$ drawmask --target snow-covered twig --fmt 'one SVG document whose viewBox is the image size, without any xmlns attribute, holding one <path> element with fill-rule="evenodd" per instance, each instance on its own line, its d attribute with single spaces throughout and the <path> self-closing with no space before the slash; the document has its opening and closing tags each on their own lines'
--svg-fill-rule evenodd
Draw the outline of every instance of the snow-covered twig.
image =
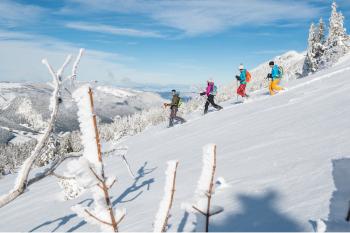
<svg viewBox="0 0 350 233">
<path fill-rule="evenodd" d="M 7 102 L 8 101 L 5 97 L 0 94 L 0 97 Z"/>
<path fill-rule="evenodd" d="M 205 225 L 203 229 L 202 220 L 197 218 L 197 224 L 196 231 L 202 231 L 209 232 L 209 221 L 210 217 L 217 214 L 222 212 L 223 208 L 219 207 L 211 208 L 211 201 L 214 191 L 214 181 L 216 166 L 216 144 L 207 144 L 203 149 L 203 166 L 201 175 L 199 180 L 196 191 L 197 199 L 197 204 L 193 205 L 193 209 L 197 211 L 201 215 L 205 218 Z"/>
<path fill-rule="evenodd" d="M 165 173 L 166 175 L 165 192 L 156 216 L 156 218 L 154 226 L 154 232 L 166 232 L 168 224 L 168 220 L 170 215 L 170 211 L 172 206 L 175 190 L 176 173 L 178 165 L 178 161 L 169 161 L 168 163 L 168 167 Z"/>
<path fill-rule="evenodd" d="M 53 175 L 55 170 L 66 160 L 70 158 L 77 158 L 81 157 L 81 154 L 74 152 L 73 152 L 66 155 L 55 160 L 51 163 L 49 167 L 42 172 L 37 174 L 32 178 L 28 180 L 27 186 L 29 186 L 36 182 L 37 182 L 50 175 Z"/>
<path fill-rule="evenodd" d="M 76 79 L 77 75 L 77 69 L 82 56 L 85 50 L 82 47 L 79 51 L 79 53 L 73 65 L 72 70 L 71 76 L 70 78 L 73 82 Z"/>
<path fill-rule="evenodd" d="M 84 146 L 83 156 L 81 162 L 81 166 L 88 166 L 89 175 L 95 186 L 91 188 L 95 200 L 94 208 L 91 210 L 86 209 L 83 211 L 78 207 L 73 207 L 73 210 L 87 221 L 100 225 L 103 229 L 107 226 L 112 228 L 116 233 L 118 230 L 118 225 L 125 215 L 124 211 L 116 213 L 112 206 L 109 194 L 109 190 L 114 183 L 114 180 L 109 184 L 104 172 L 104 167 L 102 159 L 102 153 L 99 132 L 98 130 L 96 117 L 94 110 L 93 94 L 91 88 L 88 86 L 83 86 L 74 92 L 73 97 L 77 103 L 80 126 L 82 143 Z M 118 218 L 115 216 L 119 214 Z M 84 177 L 87 174 L 83 174 Z"/>
<path fill-rule="evenodd" d="M 126 155 L 122 155 L 121 157 L 124 163 L 127 168 L 130 175 L 133 179 L 137 179 L 136 178 L 130 167 L 130 166 L 125 156 Z"/>
<path fill-rule="evenodd" d="M 25 161 L 21 168 L 16 181 L 14 188 L 8 193 L 0 197 L 0 208 L 12 201 L 16 198 L 23 193 L 27 186 L 28 177 L 31 169 L 35 161 L 40 154 L 46 144 L 53 129 L 57 116 L 59 105 L 59 97 L 61 85 L 61 77 L 65 67 L 67 66 L 70 61 L 71 57 L 72 56 L 68 56 L 66 60 L 56 74 L 51 67 L 46 59 L 42 61 L 44 65 L 46 65 L 53 79 L 54 89 L 51 99 L 50 104 L 50 109 L 52 109 L 51 116 L 47 127 L 44 133 L 38 142 L 34 150 L 31 154 Z"/>
<path fill-rule="evenodd" d="M 126 166 L 130 176 L 134 179 L 136 179 L 136 178 L 133 172 L 132 171 L 132 170 L 129 163 L 128 162 L 128 161 L 125 156 L 127 153 L 128 149 L 125 145 L 124 147 L 117 148 L 116 151 L 119 151 L 120 154 L 119 154 L 123 161 L 125 165 Z"/>
</svg>

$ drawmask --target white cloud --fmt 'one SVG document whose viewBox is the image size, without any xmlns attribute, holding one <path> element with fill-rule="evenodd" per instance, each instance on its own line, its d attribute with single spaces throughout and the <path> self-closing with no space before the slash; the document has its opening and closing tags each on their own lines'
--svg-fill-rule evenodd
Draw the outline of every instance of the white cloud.
<svg viewBox="0 0 350 233">
<path fill-rule="evenodd" d="M 318 15 L 319 9 L 314 7 L 306 2 L 302 1 L 252 0 L 247 1 L 209 0 L 164 0 L 160 1 L 150 0 L 130 0 L 126 1 L 122 0 L 102 0 L 98 1 L 92 0 L 68 0 L 72 3 L 79 4 L 83 7 L 85 12 L 97 12 L 101 13 L 106 12 L 111 12 L 135 14 L 142 14 L 154 20 L 159 24 L 183 31 L 188 36 L 192 36 L 223 31 L 231 27 L 246 25 L 257 25 L 273 23 L 283 19 L 285 21 L 292 20 L 308 19 Z"/>
<path fill-rule="evenodd" d="M 80 50 L 77 46 L 47 37 L 43 37 L 19 33 L 14 33 L 0 30 L 0 52 L 5 56 L 0 56 L 0 81 L 4 81 L 19 82 L 17 81 L 43 82 L 51 80 L 47 70 L 41 63 L 42 58 L 48 58 L 49 62 L 55 67 L 59 67 L 69 53 L 75 55 Z M 167 83 L 171 80 L 170 75 L 162 73 L 143 72 L 132 68 L 122 63 L 125 60 L 130 61 L 131 58 L 118 54 L 86 49 L 86 53 L 81 61 L 79 68 L 79 79 L 85 81 L 94 80 L 117 85 L 126 77 L 140 83 L 154 82 L 161 83 Z"/>
<path fill-rule="evenodd" d="M 14 27 L 19 25 L 31 23 L 37 21 L 46 11 L 45 9 L 37 6 L 30 5 L 17 3 L 9 0 L 1 0 L 0 3 L 0 25 L 2 25 L 6 27 Z"/>
<path fill-rule="evenodd" d="M 157 32 L 149 31 L 139 30 L 128 28 L 122 28 L 101 24 L 95 24 L 79 22 L 71 22 L 64 25 L 68 28 L 70 28 L 85 31 L 104 33 L 108 34 L 119 35 L 135 37 L 143 37 L 156 38 L 160 38 L 164 37 L 163 35 Z"/>
</svg>

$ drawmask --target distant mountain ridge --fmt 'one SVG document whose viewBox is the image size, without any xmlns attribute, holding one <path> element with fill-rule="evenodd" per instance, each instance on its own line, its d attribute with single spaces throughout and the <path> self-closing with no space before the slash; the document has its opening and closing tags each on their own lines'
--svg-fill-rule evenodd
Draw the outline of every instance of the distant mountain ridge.
<svg viewBox="0 0 350 233">
<path fill-rule="evenodd" d="M 8 83 L 0 82 L 0 127 L 3 131 L 0 131 L 0 139 L 0 143 L 6 143 L 9 138 L 12 138 L 9 129 L 16 130 L 28 133 L 32 133 L 36 131 L 40 131 L 46 126 L 49 115 L 49 105 L 52 89 L 48 84 L 40 83 Z M 108 86 L 95 85 L 94 88 L 96 111 L 100 121 L 106 123 L 112 122 L 114 117 L 128 115 L 157 106 L 161 106 L 165 100 L 157 93 L 140 91 L 123 88 L 116 88 Z M 69 91 L 64 90 L 62 93 L 62 102 L 57 123 L 54 129 L 59 132 L 65 132 L 79 129 L 76 114 L 77 109 L 71 98 Z"/>
</svg>

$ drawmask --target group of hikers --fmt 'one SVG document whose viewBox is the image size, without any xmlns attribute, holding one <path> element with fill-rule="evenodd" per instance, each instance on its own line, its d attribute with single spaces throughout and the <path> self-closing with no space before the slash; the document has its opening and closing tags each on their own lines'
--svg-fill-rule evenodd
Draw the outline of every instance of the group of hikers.
<svg viewBox="0 0 350 233">
<path fill-rule="evenodd" d="M 283 67 L 279 66 L 273 61 L 269 62 L 269 66 L 271 69 L 271 73 L 268 74 L 266 78 L 271 80 L 269 83 L 269 94 L 273 95 L 284 89 L 286 89 L 280 86 L 279 84 L 283 76 Z M 176 90 L 172 90 L 172 99 L 171 103 L 165 103 L 164 106 L 166 107 L 170 107 L 169 127 L 173 127 L 175 121 L 182 123 L 186 123 L 186 120 L 176 115 L 181 104 L 181 99 L 178 92 Z M 223 107 L 215 103 L 214 99 L 217 93 L 217 87 L 214 83 L 214 80 L 211 79 L 207 80 L 207 85 L 206 90 L 198 94 L 201 96 L 206 96 L 206 100 L 204 108 L 204 114 L 207 114 L 208 112 L 209 105 L 211 105 L 218 110 L 224 109 Z M 246 92 L 247 83 L 249 83 L 252 77 L 248 70 L 241 64 L 238 68 L 241 75 L 236 75 L 237 82 L 240 84 L 237 88 L 237 96 L 241 96 L 243 98 L 249 98 L 249 96 Z"/>
</svg>

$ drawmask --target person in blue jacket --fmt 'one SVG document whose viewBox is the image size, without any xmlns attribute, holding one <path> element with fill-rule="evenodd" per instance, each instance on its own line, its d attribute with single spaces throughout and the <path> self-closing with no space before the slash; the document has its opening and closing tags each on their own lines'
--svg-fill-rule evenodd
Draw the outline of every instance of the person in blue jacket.
<svg viewBox="0 0 350 233">
<path fill-rule="evenodd" d="M 284 89 L 283 87 L 279 86 L 279 84 L 283 74 L 280 69 L 279 66 L 272 61 L 269 64 L 269 65 L 272 70 L 271 69 L 271 74 L 269 74 L 269 76 L 271 79 L 271 81 L 269 85 L 269 89 L 270 95 L 273 95 Z"/>
<path fill-rule="evenodd" d="M 246 93 L 245 91 L 247 83 L 248 80 L 246 79 L 250 78 L 250 76 L 249 72 L 245 69 L 243 65 L 240 65 L 239 68 L 240 73 L 239 77 L 237 74 L 236 79 L 240 82 L 240 86 L 237 89 L 237 94 L 241 96 L 242 97 L 249 97 Z"/>
</svg>

